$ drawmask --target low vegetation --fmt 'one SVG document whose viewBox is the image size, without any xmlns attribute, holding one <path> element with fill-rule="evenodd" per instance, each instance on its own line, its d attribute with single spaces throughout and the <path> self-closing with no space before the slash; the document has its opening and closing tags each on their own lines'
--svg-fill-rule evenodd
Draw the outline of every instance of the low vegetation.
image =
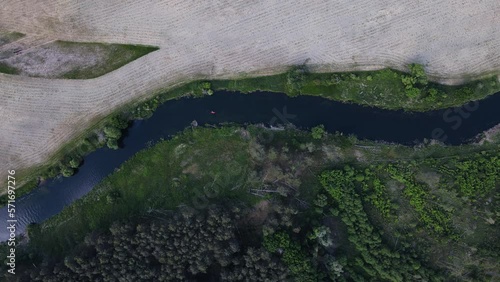
<svg viewBox="0 0 500 282">
<path fill-rule="evenodd" d="M 78 280 L 123 279 L 127 276 L 139 281 L 150 281 L 152 277 L 162 277 L 167 280 L 205 280 L 246 281 L 251 276 L 264 280 L 325 281 L 444 281 L 490 281 L 499 265 L 500 244 L 497 239 L 500 212 L 498 208 L 500 182 L 498 178 L 499 143 L 451 147 L 433 145 L 414 147 L 375 143 L 341 135 L 322 133 L 321 139 L 314 138 L 313 133 L 294 130 L 271 131 L 256 126 L 189 129 L 167 141 L 162 141 L 138 153 L 84 197 L 44 223 L 29 227 L 30 243 L 19 249 L 21 279 L 31 277 L 31 281 Z"/>
<path fill-rule="evenodd" d="M 295 96 L 299 94 L 319 96 L 329 99 L 394 110 L 401 109 L 409 111 L 426 111 L 451 107 L 462 105 L 470 101 L 482 99 L 490 95 L 500 91 L 500 83 L 495 76 L 476 81 L 472 81 L 464 85 L 458 86 L 447 86 L 428 81 L 423 65 L 412 64 L 408 66 L 409 72 L 405 73 L 389 69 L 372 71 L 345 73 L 309 73 L 306 66 L 293 67 L 288 73 L 260 78 L 252 78 L 230 81 L 213 81 L 212 84 L 216 90 L 223 89 L 246 92 L 251 92 L 257 90 L 283 92 L 291 96 Z"/>
<path fill-rule="evenodd" d="M 0 73 L 11 74 L 19 74 L 19 73 L 18 69 L 0 61 Z"/>
</svg>

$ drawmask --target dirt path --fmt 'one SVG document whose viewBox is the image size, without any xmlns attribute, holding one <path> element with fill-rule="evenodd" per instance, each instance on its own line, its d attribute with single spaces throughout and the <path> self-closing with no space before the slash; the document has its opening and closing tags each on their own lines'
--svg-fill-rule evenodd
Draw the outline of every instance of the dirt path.
<svg viewBox="0 0 500 282">
<path fill-rule="evenodd" d="M 500 2 L 493 0 L 471 3 L 455 0 L 421 1 L 403 0 L 345 1 L 341 2 L 317 0 L 304 1 L 214 0 L 207 1 L 181 0 L 160 1 L 140 0 L 128 1 L 120 0 L 98 1 L 43 0 L 39 1 L 4 0 L 0 9 L 0 29 L 22 32 L 29 38 L 40 38 L 80 41 L 157 45 L 160 49 L 100 78 L 89 80 L 56 80 L 0 75 L 0 180 L 6 175 L 7 169 L 19 169 L 41 163 L 65 142 L 81 133 L 94 117 L 108 113 L 114 108 L 160 88 L 197 75 L 212 77 L 227 77 L 243 73 L 258 73 L 282 70 L 288 65 L 302 63 L 308 59 L 310 64 L 319 66 L 323 70 L 365 69 L 386 66 L 401 68 L 412 61 L 427 65 L 427 72 L 456 83 L 466 74 L 473 76 L 500 69 Z"/>
</svg>

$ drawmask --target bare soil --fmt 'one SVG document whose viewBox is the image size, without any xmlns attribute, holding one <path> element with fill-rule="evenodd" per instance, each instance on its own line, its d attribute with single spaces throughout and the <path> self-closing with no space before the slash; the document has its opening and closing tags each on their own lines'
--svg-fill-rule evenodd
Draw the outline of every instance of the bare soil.
<svg viewBox="0 0 500 282">
<path fill-rule="evenodd" d="M 20 71 L 20 75 L 51 78 L 60 77 L 69 72 L 76 69 L 99 68 L 104 61 L 109 52 L 104 46 L 96 45 L 80 45 L 79 47 L 67 48 L 57 42 L 53 42 L 27 51 L 17 56 L 13 56 L 5 60 L 7 64 L 16 68 Z"/>
</svg>

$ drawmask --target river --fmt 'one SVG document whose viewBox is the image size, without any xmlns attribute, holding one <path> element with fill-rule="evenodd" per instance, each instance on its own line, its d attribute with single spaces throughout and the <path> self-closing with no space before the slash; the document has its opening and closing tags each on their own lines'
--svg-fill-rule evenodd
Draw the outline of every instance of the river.
<svg viewBox="0 0 500 282">
<path fill-rule="evenodd" d="M 470 140 L 480 133 L 500 123 L 500 92 L 484 100 L 458 108 L 420 113 L 408 113 L 401 111 L 390 111 L 337 102 L 318 97 L 309 96 L 289 97 L 283 94 L 259 92 L 248 94 L 221 91 L 201 99 L 185 98 L 169 101 L 159 107 L 151 118 L 133 122 L 122 140 L 121 148 L 117 150 L 102 148 L 88 155 L 76 174 L 72 177 L 52 179 L 41 185 L 30 193 L 16 200 L 17 234 L 24 232 L 27 225 L 32 222 L 39 223 L 58 213 L 66 206 L 85 195 L 99 182 L 137 152 L 161 138 L 166 139 L 187 127 L 194 119 L 201 125 L 228 122 L 241 123 L 262 123 L 275 126 L 289 122 L 300 128 L 309 128 L 322 123 L 328 132 L 338 131 L 347 134 L 353 134 L 362 139 L 378 140 L 401 143 L 411 145 L 429 138 L 438 139 L 452 145 L 464 143 Z M 0 221 L 5 224 L 7 219 L 7 207 L 0 210 Z M 0 230 L 0 240 L 5 241 L 9 235 L 6 228 Z"/>
</svg>

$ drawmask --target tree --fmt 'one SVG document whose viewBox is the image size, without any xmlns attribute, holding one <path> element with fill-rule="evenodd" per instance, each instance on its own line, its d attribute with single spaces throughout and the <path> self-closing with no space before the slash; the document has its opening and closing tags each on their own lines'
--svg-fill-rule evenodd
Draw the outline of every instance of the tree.
<svg viewBox="0 0 500 282">
<path fill-rule="evenodd" d="M 286 75 L 285 87 L 287 92 L 290 96 L 296 96 L 300 94 L 305 81 L 306 69 L 304 65 L 300 65 L 302 66 L 297 66 L 288 71 Z"/>
<path fill-rule="evenodd" d="M 69 161 L 69 165 L 71 168 L 75 168 L 75 169 L 79 167 L 81 163 L 81 158 L 73 157 L 75 158 L 73 158 Z"/>
<path fill-rule="evenodd" d="M 111 138 L 109 138 L 106 143 L 108 148 L 116 150 L 119 148 L 118 144 L 117 139 Z"/>
<path fill-rule="evenodd" d="M 69 177 L 73 175 L 74 173 L 74 172 L 73 168 L 65 166 L 61 167 L 61 174 L 65 177 Z"/>
<path fill-rule="evenodd" d="M 403 75 L 401 78 L 402 83 L 404 84 L 406 89 L 409 89 L 413 88 L 414 84 L 416 83 L 416 79 L 414 77 Z"/>
<path fill-rule="evenodd" d="M 410 98 L 416 98 L 420 96 L 421 92 L 421 90 L 417 88 L 409 88 L 411 89 L 406 89 L 405 91 L 406 95 Z"/>
<path fill-rule="evenodd" d="M 419 64 L 414 64 L 416 63 L 408 65 L 410 72 L 413 77 L 416 78 L 417 82 L 422 85 L 427 85 L 428 82 L 426 73 L 423 66 Z"/>
<path fill-rule="evenodd" d="M 108 126 L 104 128 L 104 132 L 106 137 L 108 138 L 115 139 L 119 139 L 121 136 L 121 130 L 118 128 L 112 126 Z"/>
<path fill-rule="evenodd" d="M 123 129 L 127 128 L 128 124 L 127 120 L 124 117 L 120 116 L 115 116 L 109 120 L 109 125 L 116 128 Z"/>
<path fill-rule="evenodd" d="M 211 88 L 211 83 L 209 82 L 202 82 L 200 88 L 201 86 L 202 93 L 208 95 L 213 95 L 214 92 L 213 91 Z"/>
<path fill-rule="evenodd" d="M 311 130 L 311 133 L 313 138 L 319 140 L 317 139 L 322 139 L 323 137 L 326 133 L 324 127 L 324 125 L 319 125 L 315 127 L 314 126 Z"/>
</svg>

